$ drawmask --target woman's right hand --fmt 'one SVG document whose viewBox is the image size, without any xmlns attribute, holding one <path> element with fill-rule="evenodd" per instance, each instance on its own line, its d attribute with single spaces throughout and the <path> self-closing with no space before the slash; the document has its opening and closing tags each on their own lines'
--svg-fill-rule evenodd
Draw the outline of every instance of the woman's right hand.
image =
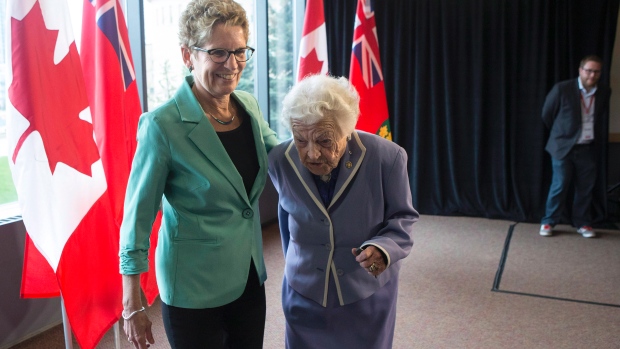
<svg viewBox="0 0 620 349">
<path fill-rule="evenodd" d="M 145 311 L 140 311 L 127 320 L 124 320 L 123 328 L 128 340 L 133 346 L 134 348 L 145 349 L 155 342 L 152 333 L 152 323 L 149 319 Z M 131 314 L 130 308 L 122 312 L 124 316 Z"/>
<path fill-rule="evenodd" d="M 122 316 L 124 320 L 123 328 L 129 342 L 134 348 L 143 349 L 149 348 L 150 344 L 154 344 L 154 340 L 152 332 L 152 322 L 150 321 L 146 312 L 142 306 L 140 286 L 140 275 L 122 275 L 123 291 L 123 308 Z"/>
</svg>

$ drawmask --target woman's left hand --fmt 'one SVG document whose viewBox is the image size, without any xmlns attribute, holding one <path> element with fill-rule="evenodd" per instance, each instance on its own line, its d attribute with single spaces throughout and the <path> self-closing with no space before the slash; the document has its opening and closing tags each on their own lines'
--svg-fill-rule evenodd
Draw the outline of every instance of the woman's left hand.
<svg viewBox="0 0 620 349">
<path fill-rule="evenodd" d="M 352 253 L 356 256 L 356 260 L 362 268 L 366 269 L 369 274 L 376 277 L 382 273 L 386 269 L 386 265 L 382 254 L 375 246 L 369 245 L 363 250 L 358 254 L 356 255 L 357 249 L 352 249 Z"/>
</svg>

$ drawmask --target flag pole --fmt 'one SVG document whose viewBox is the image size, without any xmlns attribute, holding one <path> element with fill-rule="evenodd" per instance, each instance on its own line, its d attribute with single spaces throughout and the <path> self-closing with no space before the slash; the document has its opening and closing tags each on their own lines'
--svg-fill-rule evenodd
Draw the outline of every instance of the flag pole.
<svg viewBox="0 0 620 349">
<path fill-rule="evenodd" d="M 120 349 L 120 327 L 119 325 L 120 321 L 117 321 L 114 325 L 115 344 L 115 348 L 117 349 Z"/>
<path fill-rule="evenodd" d="M 68 319 L 64 303 L 64 299 L 61 294 L 61 304 L 62 316 L 64 332 L 65 344 L 65 348 L 68 349 L 72 349 L 73 347 L 73 342 L 71 330 L 71 326 Z"/>
</svg>

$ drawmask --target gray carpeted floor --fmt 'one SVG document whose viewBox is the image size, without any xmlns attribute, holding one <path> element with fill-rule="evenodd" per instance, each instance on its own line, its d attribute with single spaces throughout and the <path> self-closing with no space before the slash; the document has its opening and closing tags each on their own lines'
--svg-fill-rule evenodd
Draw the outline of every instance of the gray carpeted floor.
<svg viewBox="0 0 620 349">
<path fill-rule="evenodd" d="M 507 251 L 501 280 L 497 288 L 501 290 L 523 293 L 534 296 L 557 298 L 564 300 L 620 307 L 620 232 L 609 230 L 598 230 L 598 238 L 585 239 L 569 226 L 560 225 L 555 228 L 553 237 L 543 238 L 531 233 L 537 229 L 540 225 L 518 223 L 508 237 Z"/>
<path fill-rule="evenodd" d="M 414 249 L 405 261 L 401 275 L 394 349 L 441 348 L 580 348 L 620 349 L 620 308 L 608 306 L 492 291 L 509 229 L 514 222 L 477 218 L 422 216 L 420 221 L 414 225 Z M 570 231 L 548 238 L 538 237 L 538 224 L 516 224 L 505 261 L 499 290 L 504 290 L 605 303 L 618 303 L 620 293 L 619 234 L 617 230 L 604 231 L 598 239 L 585 239 Z M 268 305 L 264 348 L 269 349 L 283 348 L 284 321 L 280 305 L 280 284 L 282 276 L 282 254 L 277 226 L 269 225 L 264 228 L 265 255 L 269 276 L 266 284 Z M 62 330 L 60 326 L 13 347 L 15 349 L 48 348 L 64 348 Z M 156 343 L 152 348 L 168 348 L 161 322 L 158 302 L 148 311 L 154 323 Z M 114 336 L 111 330 L 100 343 L 99 348 L 114 348 Z M 121 341 L 121 348 L 129 348 L 127 341 Z"/>
</svg>

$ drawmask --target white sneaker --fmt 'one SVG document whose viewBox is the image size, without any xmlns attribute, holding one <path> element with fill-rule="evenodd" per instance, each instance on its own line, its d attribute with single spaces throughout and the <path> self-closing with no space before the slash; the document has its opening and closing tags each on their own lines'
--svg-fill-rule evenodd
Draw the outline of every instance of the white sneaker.
<svg viewBox="0 0 620 349">
<path fill-rule="evenodd" d="M 549 237 L 547 236 L 552 236 L 552 231 L 553 227 L 551 225 L 547 224 L 542 224 L 540 228 L 540 230 L 539 234 L 542 236 Z"/>
<path fill-rule="evenodd" d="M 576 231 L 584 237 L 587 238 L 591 238 L 596 236 L 596 234 L 590 226 L 582 226 Z"/>
</svg>

